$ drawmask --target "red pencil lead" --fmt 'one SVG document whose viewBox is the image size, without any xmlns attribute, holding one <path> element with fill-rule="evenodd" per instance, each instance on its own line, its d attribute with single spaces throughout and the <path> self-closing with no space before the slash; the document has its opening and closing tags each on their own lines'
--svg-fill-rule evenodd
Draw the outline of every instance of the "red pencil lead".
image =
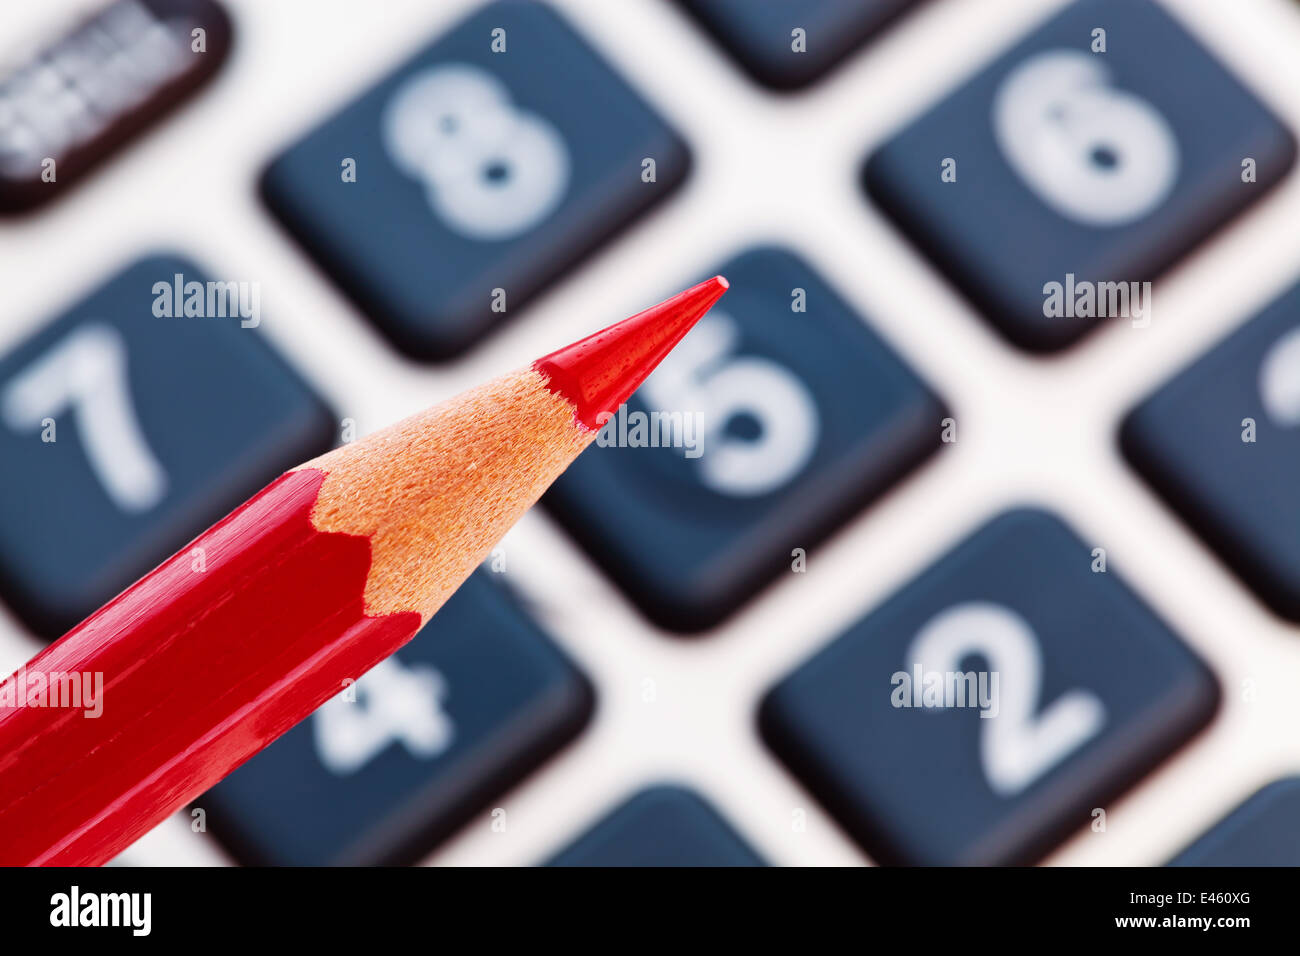
<svg viewBox="0 0 1300 956">
<path fill-rule="evenodd" d="M 598 416 L 603 412 L 613 413 L 640 385 L 674 346 L 683 338 L 730 286 L 723 276 L 715 276 L 644 311 L 536 360 L 532 366 L 547 378 L 549 387 L 575 405 L 575 419 L 590 429 L 596 430 Z"/>
</svg>

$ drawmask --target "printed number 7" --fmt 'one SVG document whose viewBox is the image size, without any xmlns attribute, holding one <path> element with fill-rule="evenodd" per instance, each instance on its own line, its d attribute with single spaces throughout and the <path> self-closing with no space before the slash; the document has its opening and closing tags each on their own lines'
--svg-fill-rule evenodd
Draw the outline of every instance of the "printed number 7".
<svg viewBox="0 0 1300 956">
<path fill-rule="evenodd" d="M 126 372 L 127 350 L 120 333 L 109 325 L 93 323 L 79 327 L 7 384 L 0 396 L 0 416 L 11 430 L 23 432 L 42 427 L 45 418 L 52 419 L 71 407 L 76 417 L 77 430 L 91 468 L 111 500 L 124 512 L 143 512 L 155 506 L 166 493 L 167 476 L 145 441 L 131 402 Z"/>
</svg>

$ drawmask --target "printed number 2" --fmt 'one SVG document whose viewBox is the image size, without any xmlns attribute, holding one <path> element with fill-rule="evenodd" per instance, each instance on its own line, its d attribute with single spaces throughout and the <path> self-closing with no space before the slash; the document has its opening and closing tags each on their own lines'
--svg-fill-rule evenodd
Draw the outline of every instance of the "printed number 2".
<svg viewBox="0 0 1300 956">
<path fill-rule="evenodd" d="M 127 373 L 127 349 L 119 332 L 111 326 L 93 322 L 78 328 L 7 384 L 0 396 L 0 414 L 8 427 L 17 432 L 40 428 L 44 418 L 55 418 L 71 407 L 76 417 L 78 433 L 91 468 L 111 500 L 124 512 L 145 512 L 160 502 L 166 492 L 167 476 L 147 444 L 132 406 Z"/>
<path fill-rule="evenodd" d="M 999 673 L 998 716 L 981 721 L 981 761 L 986 779 L 994 792 L 1005 798 L 1019 793 L 1099 732 L 1106 719 L 1102 701 L 1089 690 L 1070 690 L 1035 716 L 1041 685 L 1041 659 L 1038 640 L 1028 622 L 1007 608 L 994 603 L 974 602 L 952 606 L 929 621 L 915 637 L 908 654 L 909 670 L 920 666 L 923 673 L 960 671 L 963 659 L 979 655 L 990 671 Z"/>
</svg>

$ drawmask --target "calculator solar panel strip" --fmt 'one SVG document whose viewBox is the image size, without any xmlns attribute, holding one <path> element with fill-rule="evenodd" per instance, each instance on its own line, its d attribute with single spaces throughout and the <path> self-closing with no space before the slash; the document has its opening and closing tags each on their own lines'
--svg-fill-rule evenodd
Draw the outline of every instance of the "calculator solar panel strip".
<svg viewBox="0 0 1300 956">
<path fill-rule="evenodd" d="M 75 28 L 7 73 L 0 73 L 0 214 L 34 210 L 68 188 L 206 84 L 222 67 L 232 46 L 232 24 L 224 9 L 212 0 L 114 0 L 82 21 Z"/>
</svg>

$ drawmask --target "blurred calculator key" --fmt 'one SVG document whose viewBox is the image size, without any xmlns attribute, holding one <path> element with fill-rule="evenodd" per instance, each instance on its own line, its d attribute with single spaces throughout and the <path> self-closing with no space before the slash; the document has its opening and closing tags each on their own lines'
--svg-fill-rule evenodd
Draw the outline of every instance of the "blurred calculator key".
<svg viewBox="0 0 1300 956">
<path fill-rule="evenodd" d="M 215 282 L 193 262 L 171 254 L 138 260 L 102 285 L 0 359 L 0 571 L 0 592 L 32 629 L 46 637 L 56 637 L 286 468 L 329 449 L 335 430 L 333 415 L 306 383 L 268 346 L 260 331 L 260 295 L 254 282 Z"/>
<path fill-rule="evenodd" d="M 1004 865 L 1029 863 L 1038 859 L 1208 722 L 1218 704 L 1218 685 L 1203 663 L 1109 570 L 1100 570 L 1093 552 L 1053 515 L 1024 508 L 1005 513 L 987 524 L 776 686 L 761 704 L 760 727 L 768 744 L 876 860 L 890 865 Z"/>
<path fill-rule="evenodd" d="M 587 722 L 594 702 L 588 682 L 500 586 L 481 571 L 471 577 L 414 639 L 197 800 L 196 807 L 206 808 L 208 824 L 243 862 L 266 865 L 395 865 L 415 862 L 440 840 L 576 735 Z"/>
<path fill-rule="evenodd" d="M 932 392 L 806 263 L 783 248 L 753 248 L 713 271 L 728 276 L 731 289 L 599 434 L 596 444 L 572 465 L 543 500 L 651 620 L 675 631 L 699 631 L 720 622 L 777 573 L 806 558 L 810 548 L 938 447 L 945 412 Z"/>
<path fill-rule="evenodd" d="M 1142 328 L 1152 320 L 1149 281 L 1276 183 L 1293 164 L 1296 150 L 1292 133 L 1169 15 L 1151 0 L 1082 0 L 1073 3 L 880 147 L 865 165 L 864 182 L 871 196 L 1007 338 L 1026 349 L 1049 352 L 1072 343 L 1103 318 Z"/>
<path fill-rule="evenodd" d="M 534 1 L 487 4 L 289 148 L 266 171 L 262 185 L 266 201 L 296 237 L 399 347 L 417 358 L 446 358 L 463 351 L 601 242 L 667 195 L 685 176 L 690 158 L 683 142 L 617 74 L 550 8 Z"/>
<path fill-rule="evenodd" d="M 55 196 L 206 83 L 222 67 L 231 46 L 231 24 L 223 8 L 212 0 L 114 0 L 37 54 L 0 76 L 0 213 L 31 209 Z"/>
<path fill-rule="evenodd" d="M 1300 621 L 1300 448 L 1300 288 L 1298 284 L 1147 399 L 1127 417 L 1121 431 L 1121 444 L 1128 458 L 1170 503 L 1278 614 Z"/>
<path fill-rule="evenodd" d="M 573 867 L 747 867 L 766 866 L 765 862 L 705 800 L 691 790 L 673 785 L 659 785 L 641 791 L 612 812 L 548 862 L 548 866 Z"/>
<path fill-rule="evenodd" d="M 1262 788 L 1167 864 L 1179 867 L 1202 867 L 1300 866 L 1300 776 L 1276 781 Z"/>
<path fill-rule="evenodd" d="M 756 3 L 751 0 L 682 0 L 682 2 L 757 81 L 776 89 L 794 89 L 808 85 L 825 74 L 911 4 L 912 0 L 790 0 Z"/>
</svg>

